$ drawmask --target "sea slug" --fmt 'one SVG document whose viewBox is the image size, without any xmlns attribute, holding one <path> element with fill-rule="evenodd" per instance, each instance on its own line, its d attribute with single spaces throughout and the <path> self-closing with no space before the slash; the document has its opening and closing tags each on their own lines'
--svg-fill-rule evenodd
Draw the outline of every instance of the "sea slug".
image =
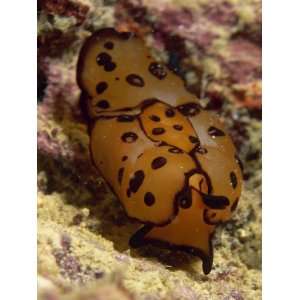
<svg viewBox="0 0 300 300">
<path fill-rule="evenodd" d="M 142 40 L 130 33 L 120 33 L 111 28 L 106 28 L 96 32 L 88 38 L 81 50 L 77 68 L 77 82 L 82 91 L 81 98 L 82 111 L 88 119 L 90 139 L 90 152 L 94 164 L 122 204 L 128 216 L 141 222 L 142 226 L 129 240 L 131 247 L 139 247 L 149 242 L 164 246 L 173 247 L 186 251 L 200 257 L 203 262 L 203 271 L 206 275 L 211 271 L 213 260 L 213 252 L 211 242 L 212 235 L 217 224 L 229 220 L 238 203 L 242 186 L 242 174 L 241 165 L 232 141 L 218 117 L 202 108 L 197 97 L 187 91 L 181 78 L 161 64 L 154 61 Z"/>
</svg>

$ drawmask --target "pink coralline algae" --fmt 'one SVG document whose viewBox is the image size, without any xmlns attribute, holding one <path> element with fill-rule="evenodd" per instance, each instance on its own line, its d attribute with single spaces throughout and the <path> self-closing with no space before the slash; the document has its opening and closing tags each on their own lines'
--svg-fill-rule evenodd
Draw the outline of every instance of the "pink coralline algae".
<svg viewBox="0 0 300 300">
<path fill-rule="evenodd" d="M 229 44 L 230 58 L 226 61 L 224 57 L 224 67 L 227 71 L 233 83 L 247 83 L 251 82 L 256 79 L 261 78 L 261 50 L 251 42 L 244 39 L 239 38 L 232 40 Z"/>
<path fill-rule="evenodd" d="M 196 7 L 190 8 L 188 6 L 180 7 L 169 1 L 159 3 L 155 1 L 150 2 L 129 0 L 122 0 L 116 7 L 116 14 L 119 28 L 144 34 L 148 32 L 154 38 L 153 45 L 159 49 L 167 49 L 171 59 L 175 56 L 186 64 L 187 68 L 195 70 L 199 74 L 205 74 L 210 79 L 201 94 L 208 96 L 216 93 L 220 99 L 224 97 L 224 93 L 226 89 L 226 97 L 237 102 L 238 106 L 243 106 L 250 109 L 261 109 L 261 93 L 256 91 L 253 99 L 249 99 L 249 94 L 254 94 L 253 89 L 260 87 L 261 77 L 261 5 L 258 1 L 247 5 L 239 2 L 232 2 L 221 0 L 210 1 L 200 4 Z M 214 60 L 214 71 L 203 62 Z M 236 84 L 240 92 L 237 98 L 236 87 L 230 88 L 231 84 Z M 194 48 L 187 47 L 186 41 Z M 193 60 L 189 60 L 189 56 L 193 57 Z"/>
<path fill-rule="evenodd" d="M 62 16 L 73 16 L 77 21 L 77 25 L 79 25 L 83 23 L 89 10 L 89 7 L 83 4 L 76 1 L 64 0 L 38 0 L 38 8 L 41 9 L 50 14 L 54 14 Z"/>
<path fill-rule="evenodd" d="M 38 107 L 38 131 L 37 135 L 38 149 L 41 153 L 51 155 L 54 159 L 66 158 L 79 161 L 88 162 L 88 151 L 86 141 L 82 140 L 85 136 L 86 127 L 82 121 L 80 111 L 78 105 L 79 91 L 75 81 L 75 69 L 72 64 L 67 67 L 57 60 L 49 60 L 48 58 L 43 61 L 43 70 L 47 78 L 47 86 L 44 91 L 44 97 Z"/>
<path fill-rule="evenodd" d="M 228 26 L 232 26 L 236 25 L 238 21 L 238 17 L 234 9 L 233 5 L 228 2 L 224 1 L 218 5 L 216 5 L 213 3 L 208 3 L 206 7 L 204 9 L 204 13 L 207 17 L 210 20 L 214 22 L 219 25 Z"/>
</svg>

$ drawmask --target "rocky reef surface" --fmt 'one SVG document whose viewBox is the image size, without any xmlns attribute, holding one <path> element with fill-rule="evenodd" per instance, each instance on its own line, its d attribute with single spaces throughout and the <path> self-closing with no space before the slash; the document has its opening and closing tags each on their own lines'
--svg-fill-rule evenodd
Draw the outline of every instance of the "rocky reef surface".
<svg viewBox="0 0 300 300">
<path fill-rule="evenodd" d="M 190 0 L 186 1 L 174 0 L 152 1 L 130 0 L 124 1 L 78 0 L 40 0 L 38 4 L 38 232 L 38 287 L 39 299 L 224 299 L 261 299 L 261 291 L 261 3 L 255 0 Z M 89 139 L 78 105 L 80 91 L 76 83 L 76 66 L 79 50 L 85 38 L 95 30 L 112 26 L 120 30 L 134 31 L 144 39 L 156 58 L 164 62 L 186 80 L 190 90 L 201 98 L 202 105 L 219 113 L 229 129 L 245 166 L 245 185 L 240 204 L 231 221 L 218 228 L 214 239 L 215 257 L 214 268 L 208 277 L 202 274 L 201 261 L 181 252 L 165 250 L 150 246 L 137 250 L 128 248 L 128 238 L 140 225 L 128 219 L 120 205 L 91 164 L 88 147 Z"/>
</svg>

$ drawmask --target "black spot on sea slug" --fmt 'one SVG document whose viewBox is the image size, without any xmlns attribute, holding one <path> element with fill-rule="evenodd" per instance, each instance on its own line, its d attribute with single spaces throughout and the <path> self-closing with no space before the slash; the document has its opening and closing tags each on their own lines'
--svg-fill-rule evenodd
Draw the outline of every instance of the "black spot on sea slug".
<svg viewBox="0 0 300 300">
<path fill-rule="evenodd" d="M 159 122 L 160 120 L 160 118 L 159 117 L 155 115 L 151 115 L 150 117 L 149 115 L 149 119 L 150 119 L 155 122 Z"/>
<path fill-rule="evenodd" d="M 213 126 L 211 126 L 210 128 L 209 126 L 208 133 L 209 135 L 213 137 L 225 136 L 225 133 L 221 130 Z"/>
<path fill-rule="evenodd" d="M 174 126 L 173 124 L 173 128 L 176 130 L 181 131 L 183 128 L 184 127 L 178 124 L 175 124 Z"/>
<path fill-rule="evenodd" d="M 110 55 L 104 52 L 100 53 L 97 57 L 96 60 L 98 64 L 98 65 L 103 66 L 108 63 L 110 63 L 112 58 L 111 57 Z"/>
<path fill-rule="evenodd" d="M 201 195 L 202 195 L 203 202 L 209 207 L 213 209 L 225 209 L 230 203 L 227 197 L 221 196 L 210 195 L 202 193 Z"/>
<path fill-rule="evenodd" d="M 113 42 L 109 41 L 105 43 L 104 46 L 106 49 L 111 50 L 115 47 L 114 46 Z"/>
<path fill-rule="evenodd" d="M 116 64 L 113 62 L 111 57 L 108 53 L 102 52 L 97 56 L 96 60 L 99 66 L 103 66 L 105 71 L 109 71 L 108 72 L 112 71 L 116 68 Z"/>
<path fill-rule="evenodd" d="M 126 161 L 128 158 L 128 156 L 123 156 L 122 159 L 122 161 Z"/>
<path fill-rule="evenodd" d="M 143 171 L 141 170 L 139 170 L 135 172 L 133 178 L 131 178 L 129 184 L 129 188 L 131 192 L 136 193 L 141 185 L 142 185 L 145 176 Z"/>
<path fill-rule="evenodd" d="M 166 116 L 169 117 L 174 117 L 175 115 L 175 111 L 173 109 L 169 108 L 165 111 Z"/>
<path fill-rule="evenodd" d="M 198 114 L 200 112 L 201 108 L 199 104 L 195 103 L 186 103 L 188 104 L 184 104 L 177 107 L 180 112 L 185 116 L 194 116 Z"/>
<path fill-rule="evenodd" d="M 121 184 L 124 172 L 124 168 L 120 168 L 118 172 L 118 180 L 119 184 Z"/>
<path fill-rule="evenodd" d="M 96 91 L 98 94 L 102 94 L 108 87 L 108 84 L 105 82 L 99 82 L 96 86 Z"/>
<path fill-rule="evenodd" d="M 164 133 L 165 133 L 165 129 L 163 128 L 155 128 L 152 130 L 152 134 L 155 135 L 160 135 Z"/>
<path fill-rule="evenodd" d="M 189 139 L 191 143 L 195 144 L 199 143 L 199 139 L 198 138 L 193 136 L 189 136 Z"/>
<path fill-rule="evenodd" d="M 158 157 L 154 159 L 151 164 L 152 169 L 157 169 L 163 167 L 167 162 L 166 158 L 162 157 Z"/>
<path fill-rule="evenodd" d="M 138 137 L 136 133 L 132 132 L 128 132 L 124 133 L 121 137 L 122 141 L 128 143 L 132 143 L 136 141 Z"/>
<path fill-rule="evenodd" d="M 116 68 L 116 64 L 112 62 L 104 66 L 105 71 L 111 72 L 112 71 Z"/>
<path fill-rule="evenodd" d="M 196 149 L 196 151 L 200 154 L 206 154 L 208 152 L 206 148 L 202 147 L 199 145 Z"/>
<path fill-rule="evenodd" d="M 117 117 L 117 121 L 120 122 L 130 122 L 134 121 L 135 117 L 131 115 L 121 115 Z"/>
<path fill-rule="evenodd" d="M 186 209 L 190 208 L 192 204 L 192 198 L 190 190 L 185 190 L 187 191 L 182 192 L 176 196 L 177 202 L 178 204 L 179 202 L 180 207 Z"/>
<path fill-rule="evenodd" d="M 96 106 L 102 109 L 106 109 L 110 107 L 109 102 L 106 100 L 101 100 L 97 102 Z"/>
<path fill-rule="evenodd" d="M 183 153 L 183 151 L 181 149 L 173 147 L 174 148 L 170 148 L 169 147 L 168 152 L 176 154 Z"/>
<path fill-rule="evenodd" d="M 164 79 L 167 75 L 167 73 L 163 65 L 162 65 L 158 63 L 154 62 L 150 64 L 148 69 L 150 73 L 160 80 Z"/>
<path fill-rule="evenodd" d="M 150 192 L 147 192 L 144 197 L 144 202 L 147 206 L 151 206 L 155 203 L 155 199 L 154 195 Z"/>
<path fill-rule="evenodd" d="M 126 81 L 131 85 L 138 87 L 143 87 L 145 85 L 144 81 L 142 77 L 136 74 L 131 74 L 126 77 Z"/>
<path fill-rule="evenodd" d="M 235 189 L 237 186 L 237 178 L 235 173 L 234 172 L 230 172 L 230 182 L 233 188 Z"/>
</svg>

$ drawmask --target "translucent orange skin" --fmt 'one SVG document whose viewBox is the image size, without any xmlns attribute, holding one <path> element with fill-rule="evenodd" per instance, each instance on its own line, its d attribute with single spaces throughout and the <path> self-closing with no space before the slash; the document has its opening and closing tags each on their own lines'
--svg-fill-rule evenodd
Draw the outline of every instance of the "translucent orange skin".
<svg viewBox="0 0 300 300">
<path fill-rule="evenodd" d="M 121 34 L 112 29 L 103 29 L 93 34 L 86 42 L 81 51 L 78 64 L 77 80 L 82 92 L 82 108 L 88 117 L 90 128 L 90 146 L 92 158 L 95 165 L 120 200 L 129 217 L 134 218 L 145 224 L 130 240 L 131 247 L 137 247 L 150 242 L 187 251 L 202 258 L 204 274 L 208 274 L 212 268 L 213 256 L 211 237 L 217 224 L 228 220 L 237 206 L 242 186 L 242 173 L 233 143 L 218 118 L 200 107 L 198 99 L 187 91 L 181 79 L 163 66 L 154 62 L 143 42 L 131 34 Z"/>
</svg>

